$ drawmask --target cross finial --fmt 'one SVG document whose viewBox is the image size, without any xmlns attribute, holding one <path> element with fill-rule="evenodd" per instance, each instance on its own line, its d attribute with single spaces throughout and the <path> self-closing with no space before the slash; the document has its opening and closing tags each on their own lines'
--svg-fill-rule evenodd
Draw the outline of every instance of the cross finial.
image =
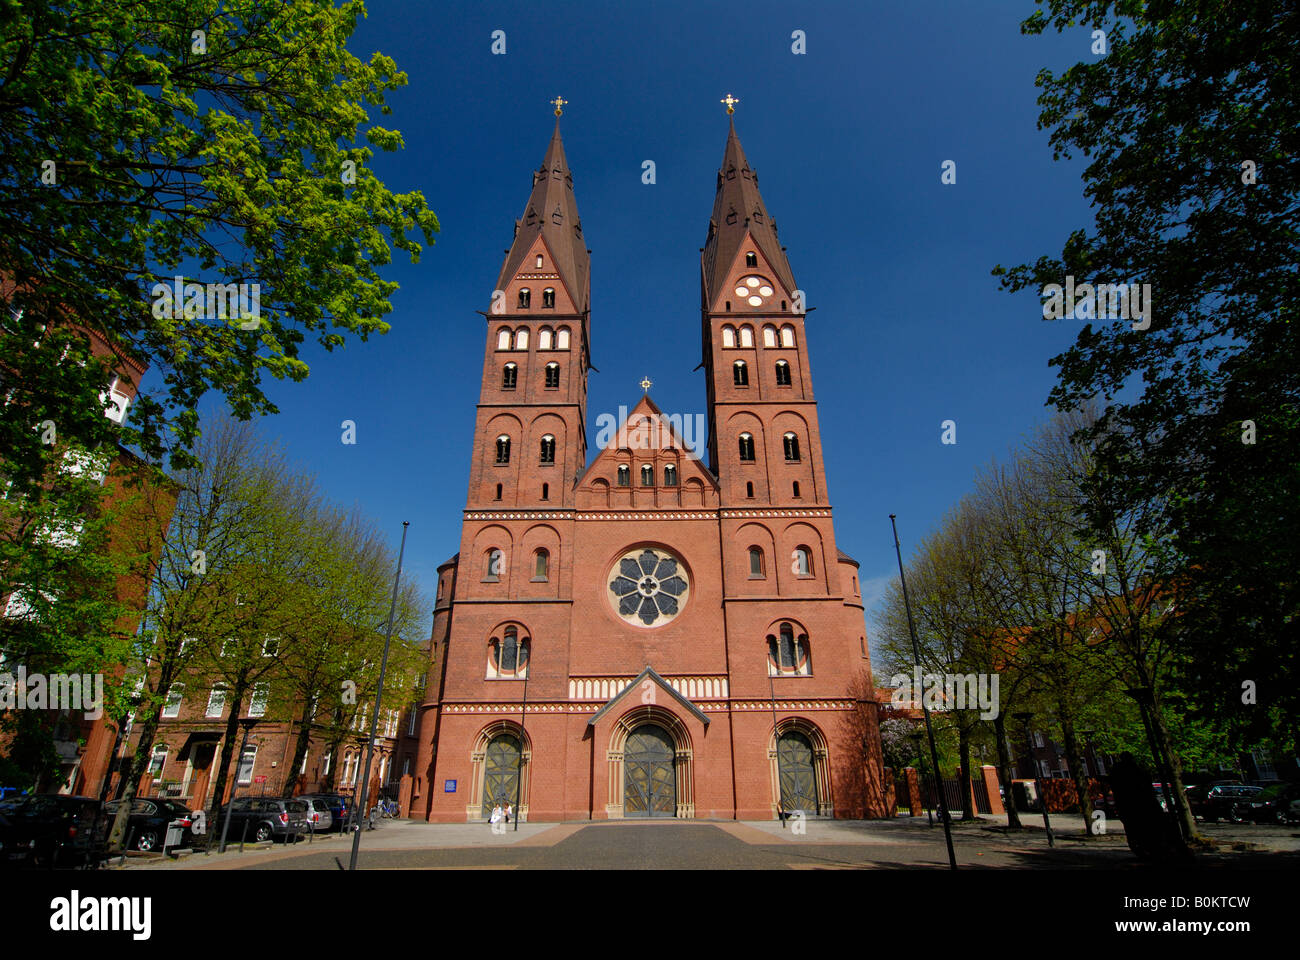
<svg viewBox="0 0 1300 960">
<path fill-rule="evenodd" d="M 727 114 L 734 114 L 734 104 L 740 102 L 738 98 L 734 98 L 729 92 L 726 97 L 719 101 L 727 105 Z"/>
<path fill-rule="evenodd" d="M 648 393 L 648 391 L 653 384 L 648 375 L 641 380 L 639 385 L 643 388 L 643 392 Z"/>
<path fill-rule="evenodd" d="M 558 118 L 562 113 L 562 107 L 569 102 L 557 95 L 555 99 L 549 102 L 555 106 L 555 114 Z"/>
</svg>

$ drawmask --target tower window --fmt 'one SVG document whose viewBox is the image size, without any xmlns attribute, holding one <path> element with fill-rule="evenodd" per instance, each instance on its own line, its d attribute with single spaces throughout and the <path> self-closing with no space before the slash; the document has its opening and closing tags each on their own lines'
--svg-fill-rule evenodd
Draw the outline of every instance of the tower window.
<svg viewBox="0 0 1300 960">
<path fill-rule="evenodd" d="M 729 300 L 725 302 L 725 310 L 728 312 L 732 311 L 731 310 L 731 303 Z"/>
<path fill-rule="evenodd" d="M 499 582 L 503 567 L 504 554 L 500 549 L 494 548 L 488 551 L 486 569 L 484 579 L 487 582 Z"/>
<path fill-rule="evenodd" d="M 792 567 L 795 574 L 800 577 L 809 577 L 813 576 L 813 570 L 810 552 L 806 546 L 800 544 L 793 552 L 793 560 Z"/>
<path fill-rule="evenodd" d="M 795 347 L 795 332 L 793 326 L 787 324 L 781 328 L 781 345 L 784 347 Z"/>
<path fill-rule="evenodd" d="M 755 458 L 753 436 L 748 433 L 742 433 L 739 438 L 739 455 L 741 461 L 752 462 Z"/>
<path fill-rule="evenodd" d="M 630 468 L 626 465 L 620 465 L 617 469 L 617 486 L 630 486 Z"/>
<path fill-rule="evenodd" d="M 549 483 L 543 483 L 542 488 L 542 492 L 541 499 L 544 501 L 549 499 Z"/>
<path fill-rule="evenodd" d="M 809 649 L 807 634 L 800 633 L 796 638 L 792 625 L 786 621 L 780 625 L 777 636 L 768 635 L 769 675 L 790 674 L 800 676 L 810 676 Z"/>
<path fill-rule="evenodd" d="M 531 292 L 529 288 L 521 288 L 518 293 L 517 306 L 518 309 L 526 309 L 530 307 L 531 296 Z"/>
<path fill-rule="evenodd" d="M 752 481 L 748 481 L 746 484 L 746 494 L 747 498 L 754 498 L 754 486 Z"/>
<path fill-rule="evenodd" d="M 792 488 L 792 496 L 797 499 L 801 497 L 799 481 L 793 481 Z"/>
<path fill-rule="evenodd" d="M 536 256 L 535 267 L 539 270 L 543 268 L 543 255 L 539 254 Z"/>
<path fill-rule="evenodd" d="M 495 493 L 495 500 L 500 501 L 502 498 L 503 488 L 503 484 L 497 482 Z"/>
<path fill-rule="evenodd" d="M 500 638 L 494 637 L 491 642 L 491 661 L 488 677 L 507 678 L 522 678 L 526 676 L 529 653 L 529 641 L 527 637 L 520 638 L 517 627 L 512 625 L 506 627 Z"/>
<path fill-rule="evenodd" d="M 507 328 L 501 328 L 498 333 L 497 350 L 509 350 L 511 345 L 511 331 Z"/>
<path fill-rule="evenodd" d="M 752 579 L 765 579 L 763 550 L 756 546 L 749 547 L 749 577 Z"/>
<path fill-rule="evenodd" d="M 570 341 L 570 330 L 566 327 L 562 327 L 557 332 L 556 349 L 563 350 L 569 349 Z"/>
<path fill-rule="evenodd" d="M 654 486 L 654 471 L 652 465 L 646 464 L 641 467 L 641 486 Z"/>
<path fill-rule="evenodd" d="M 528 330 L 525 328 L 520 328 L 515 332 L 514 349 L 519 350 L 526 350 L 528 347 L 529 339 Z"/>
<path fill-rule="evenodd" d="M 785 459 L 788 462 L 796 462 L 800 460 L 799 442 L 797 436 L 791 432 L 784 433 L 783 439 Z"/>
<path fill-rule="evenodd" d="M 497 438 L 497 443 L 496 464 L 508 464 L 510 461 L 510 447 L 511 441 L 508 435 L 502 435 Z"/>
<path fill-rule="evenodd" d="M 555 288 L 544 288 L 543 293 L 542 304 L 543 308 L 555 308 Z"/>
<path fill-rule="evenodd" d="M 503 369 L 502 389 L 507 390 L 512 390 L 516 389 L 517 383 L 517 365 L 513 363 L 507 363 Z"/>
<path fill-rule="evenodd" d="M 535 567 L 533 581 L 547 581 L 549 578 L 549 554 L 547 550 L 543 549 L 538 549 L 535 554 Z"/>
<path fill-rule="evenodd" d="M 746 253 L 746 267 L 758 267 L 756 252 L 751 251 Z"/>
<path fill-rule="evenodd" d="M 559 387 L 560 375 L 560 368 L 558 363 L 549 363 L 545 369 L 545 387 L 549 389 L 556 389 Z"/>
<path fill-rule="evenodd" d="M 792 381 L 790 367 L 786 361 L 782 360 L 775 363 L 776 383 L 779 386 L 790 386 Z"/>
<path fill-rule="evenodd" d="M 539 332 L 538 350 L 548 350 L 552 349 L 553 343 L 553 331 L 548 327 L 543 327 Z"/>
<path fill-rule="evenodd" d="M 777 332 L 775 327 L 768 325 L 763 328 L 763 337 L 764 347 L 772 348 L 777 346 Z"/>
<path fill-rule="evenodd" d="M 664 467 L 664 486 L 677 486 L 677 467 L 671 464 Z"/>
<path fill-rule="evenodd" d="M 735 347 L 736 343 L 735 329 L 730 326 L 724 326 L 722 330 L 722 347 L 729 348 Z"/>
<path fill-rule="evenodd" d="M 540 462 L 544 464 L 555 463 L 555 439 L 553 435 L 546 435 L 541 439 L 540 450 Z"/>
<path fill-rule="evenodd" d="M 736 361 L 733 366 L 733 381 L 735 386 L 748 386 L 748 381 L 747 364 L 743 361 Z"/>
<path fill-rule="evenodd" d="M 739 332 L 740 336 L 740 346 L 744 348 L 753 348 L 754 344 L 753 328 L 747 325 L 741 327 Z"/>
</svg>

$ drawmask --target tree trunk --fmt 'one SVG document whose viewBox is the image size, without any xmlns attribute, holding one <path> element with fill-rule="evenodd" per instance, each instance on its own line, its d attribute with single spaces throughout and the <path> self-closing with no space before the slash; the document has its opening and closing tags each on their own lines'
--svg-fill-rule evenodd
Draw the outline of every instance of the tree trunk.
<svg viewBox="0 0 1300 960">
<path fill-rule="evenodd" d="M 287 799 L 293 796 L 294 786 L 298 777 L 297 771 L 301 770 L 302 766 L 310 745 L 310 713 L 311 705 L 308 701 L 304 703 L 302 717 L 297 737 L 293 758 L 289 767 L 290 775 L 286 777 L 282 793 L 283 797 Z"/>
<path fill-rule="evenodd" d="M 997 743 L 999 775 L 1005 790 L 1004 806 L 1008 817 L 1008 828 L 1015 829 L 1022 828 L 1014 797 L 1012 761 L 1009 742 L 1006 735 L 1004 714 L 999 712 L 993 721 Z"/>
<path fill-rule="evenodd" d="M 109 834 L 108 847 L 110 853 L 120 853 L 125 842 L 130 811 L 137 792 L 140 775 L 145 768 L 152 751 L 153 741 L 159 726 L 160 707 L 142 723 L 136 749 L 126 760 L 120 775 L 123 788 L 120 792 L 120 802 Z"/>
<path fill-rule="evenodd" d="M 962 795 L 962 820 L 967 821 L 975 819 L 971 786 L 970 767 L 970 741 L 969 732 L 966 724 L 959 721 L 958 726 L 959 752 L 959 762 L 960 766 L 958 780 Z"/>
<path fill-rule="evenodd" d="M 1166 772 L 1171 785 L 1176 812 L 1182 826 L 1183 836 L 1190 841 L 1200 840 L 1194 817 L 1187 800 L 1181 777 L 1181 764 L 1171 745 L 1171 739 L 1163 715 L 1159 700 L 1152 685 L 1152 694 L 1153 702 L 1149 711 L 1154 738 L 1161 754 L 1156 760 Z"/>
<path fill-rule="evenodd" d="M 1067 761 L 1077 792 L 1080 814 L 1083 820 L 1083 828 L 1085 836 L 1091 836 L 1093 807 L 1088 779 L 1084 772 L 1079 750 L 1072 717 L 1068 711 L 1062 711 L 1061 724 Z"/>
<path fill-rule="evenodd" d="M 217 818 L 225 807 L 224 797 L 231 757 L 236 748 L 239 715 L 245 687 L 236 687 L 231 690 L 233 697 L 223 736 L 221 754 L 218 763 L 213 795 L 214 810 L 209 822 L 215 826 L 218 822 Z"/>
</svg>

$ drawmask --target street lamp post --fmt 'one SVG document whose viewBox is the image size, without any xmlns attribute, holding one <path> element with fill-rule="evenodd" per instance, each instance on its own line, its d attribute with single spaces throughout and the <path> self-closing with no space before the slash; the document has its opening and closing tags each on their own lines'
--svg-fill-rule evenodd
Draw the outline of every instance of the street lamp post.
<svg viewBox="0 0 1300 960">
<path fill-rule="evenodd" d="M 1054 847 L 1054 836 L 1051 826 L 1046 793 L 1041 785 L 1036 761 L 1033 756 L 1033 743 L 1031 738 L 1030 723 L 1033 714 L 1029 712 L 1021 712 L 1013 714 L 1013 718 L 1021 721 L 1024 728 L 1028 758 L 1034 773 L 1034 780 L 1041 804 L 1046 835 L 1049 847 Z"/>
</svg>

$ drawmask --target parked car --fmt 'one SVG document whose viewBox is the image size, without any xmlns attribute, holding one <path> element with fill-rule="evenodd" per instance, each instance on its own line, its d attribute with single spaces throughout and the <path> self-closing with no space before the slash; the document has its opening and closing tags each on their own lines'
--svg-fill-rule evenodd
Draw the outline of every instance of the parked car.
<svg viewBox="0 0 1300 960">
<path fill-rule="evenodd" d="M 1248 822 L 1251 818 L 1251 802 L 1262 788 L 1229 783 L 1218 783 L 1194 794 L 1195 799 L 1190 799 L 1193 814 L 1212 822 L 1222 819 L 1227 819 L 1235 823 Z"/>
<path fill-rule="evenodd" d="M 0 812 L 0 862 L 6 865 L 63 866 L 84 864 L 102 850 L 107 835 L 99 801 L 95 798 L 52 794 L 38 794 L 21 798 L 21 802 Z"/>
<path fill-rule="evenodd" d="M 138 798 L 133 801 L 127 828 L 127 843 L 131 849 L 147 852 L 162 849 L 170 822 L 178 821 L 182 829 L 180 847 L 189 846 L 193 839 L 192 827 L 193 815 L 188 806 L 180 801 L 163 798 Z M 122 801 L 116 800 L 104 805 L 104 816 L 108 820 L 110 829 Z"/>
<path fill-rule="evenodd" d="M 261 842 L 277 838 L 287 841 L 296 839 L 308 830 L 308 805 L 300 799 L 260 798 L 243 797 L 235 799 L 230 805 L 230 821 L 227 837 L 227 842 L 237 842 L 242 838 L 252 841 Z"/>
<path fill-rule="evenodd" d="M 323 797 L 309 796 L 302 796 L 295 799 L 308 805 L 307 819 L 311 831 L 317 833 L 330 831 L 333 826 L 334 819 L 327 799 Z"/>
<path fill-rule="evenodd" d="M 332 818 L 332 825 L 329 829 L 340 831 L 344 829 L 351 810 L 351 798 L 347 795 L 336 793 L 321 793 L 301 796 L 295 799 L 304 800 L 322 800 L 328 808 Z"/>
<path fill-rule="evenodd" d="M 1263 788 L 1250 802 L 1252 820 L 1257 823 L 1273 823 L 1282 824 L 1300 822 L 1300 784 L 1280 782 L 1274 785 Z"/>
</svg>

